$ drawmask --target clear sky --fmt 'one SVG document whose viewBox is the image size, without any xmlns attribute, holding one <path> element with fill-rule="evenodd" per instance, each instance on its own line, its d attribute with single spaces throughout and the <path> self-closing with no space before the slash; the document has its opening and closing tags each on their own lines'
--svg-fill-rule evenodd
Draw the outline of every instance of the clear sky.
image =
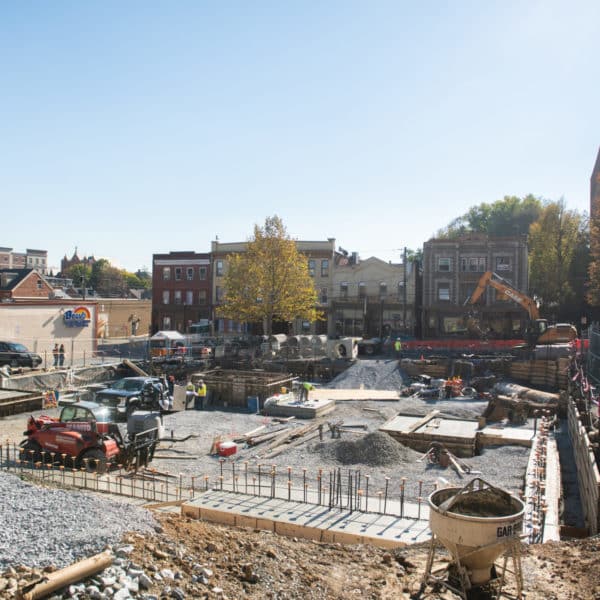
<svg viewBox="0 0 600 600">
<path fill-rule="evenodd" d="M 600 143 L 598 41 L 600 2 L 542 0 L 336 1 L 274 2 L 40 1 L 0 2 L 0 192 L 2 199 L 0 247 L 48 249 L 50 266 L 58 267 L 63 254 L 96 255 L 130 270 L 151 266 L 153 253 L 181 250 L 210 251 L 210 240 L 239 241 L 250 238 L 254 225 L 272 214 L 281 215 L 291 236 L 310 241 L 336 237 L 336 244 L 362 255 L 397 261 L 403 246 L 415 249 L 471 206 L 508 196 L 532 194 L 554 201 L 564 197 L 568 208 L 589 211 L 589 179 Z"/>
</svg>

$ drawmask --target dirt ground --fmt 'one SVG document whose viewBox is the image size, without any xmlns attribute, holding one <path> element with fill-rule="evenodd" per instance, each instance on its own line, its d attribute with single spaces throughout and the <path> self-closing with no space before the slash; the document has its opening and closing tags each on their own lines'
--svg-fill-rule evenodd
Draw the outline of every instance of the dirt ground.
<svg viewBox="0 0 600 600">
<path fill-rule="evenodd" d="M 225 598 L 276 599 L 393 599 L 404 598 L 449 599 L 459 597 L 449 590 L 426 588 L 422 595 L 418 595 L 427 557 L 428 543 L 389 551 L 364 545 L 354 546 L 331 545 L 277 536 L 273 533 L 231 528 L 182 518 L 178 516 L 162 516 L 163 533 L 152 537 L 130 536 L 129 541 L 136 547 L 132 559 L 148 571 L 167 568 L 182 573 L 178 585 L 189 598 L 216 598 L 220 587 Z M 600 574 L 596 566 L 600 540 L 595 538 L 583 541 L 555 543 L 525 547 L 522 559 L 525 592 L 527 600 L 583 600 L 600 598 Z M 192 575 L 201 573 L 203 568 L 208 570 L 207 584 L 192 580 Z M 158 595 L 164 590 L 164 582 L 151 591 Z M 511 576 L 506 590 L 514 592 Z"/>
</svg>

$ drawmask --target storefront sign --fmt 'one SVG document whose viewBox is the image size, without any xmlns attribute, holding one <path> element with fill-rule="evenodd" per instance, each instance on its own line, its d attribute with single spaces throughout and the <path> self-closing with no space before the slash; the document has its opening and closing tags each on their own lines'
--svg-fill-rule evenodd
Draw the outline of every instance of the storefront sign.
<svg viewBox="0 0 600 600">
<path fill-rule="evenodd" d="M 64 322 L 65 326 L 72 327 L 88 327 L 90 323 L 91 317 L 90 311 L 87 307 L 81 306 L 71 310 L 67 310 L 64 314 Z"/>
</svg>

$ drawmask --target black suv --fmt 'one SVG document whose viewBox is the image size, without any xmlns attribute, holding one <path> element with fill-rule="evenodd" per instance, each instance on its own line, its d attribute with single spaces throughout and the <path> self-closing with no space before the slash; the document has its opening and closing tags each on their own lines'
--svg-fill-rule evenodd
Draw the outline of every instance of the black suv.
<svg viewBox="0 0 600 600">
<path fill-rule="evenodd" d="M 8 365 L 13 368 L 22 367 L 26 367 L 37 368 L 43 361 L 42 357 L 39 354 L 31 352 L 23 345 L 19 343 L 0 341 L 0 365 Z"/>
<path fill-rule="evenodd" d="M 160 393 L 166 393 L 162 380 L 157 377 L 151 377 L 139 376 L 137 377 L 128 377 L 114 381 L 109 387 L 100 390 L 95 393 L 95 402 L 102 405 L 111 407 L 116 412 L 116 416 L 123 418 L 128 417 L 136 410 L 152 410 L 156 409 L 156 403 L 160 398 Z"/>
</svg>

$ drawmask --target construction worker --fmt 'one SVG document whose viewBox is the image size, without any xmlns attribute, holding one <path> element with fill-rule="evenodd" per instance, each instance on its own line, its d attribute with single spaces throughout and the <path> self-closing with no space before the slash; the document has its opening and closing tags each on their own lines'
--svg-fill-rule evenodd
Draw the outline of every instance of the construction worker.
<svg viewBox="0 0 600 600">
<path fill-rule="evenodd" d="M 300 402 L 307 401 L 308 401 L 309 392 L 315 388 L 313 384 L 307 381 L 304 381 L 301 386 L 300 389 Z"/>
<path fill-rule="evenodd" d="M 200 379 L 197 384 L 196 390 L 195 407 L 196 410 L 203 410 L 204 406 L 204 402 L 206 397 L 207 389 L 206 385 L 202 379 Z"/>
<path fill-rule="evenodd" d="M 397 338 L 394 343 L 394 347 L 395 353 L 396 358 L 399 359 L 401 358 L 401 354 L 402 346 L 400 338 Z"/>
<path fill-rule="evenodd" d="M 194 405 L 195 391 L 195 387 L 191 379 L 187 382 L 186 389 L 185 410 L 188 410 L 191 405 Z"/>
</svg>

